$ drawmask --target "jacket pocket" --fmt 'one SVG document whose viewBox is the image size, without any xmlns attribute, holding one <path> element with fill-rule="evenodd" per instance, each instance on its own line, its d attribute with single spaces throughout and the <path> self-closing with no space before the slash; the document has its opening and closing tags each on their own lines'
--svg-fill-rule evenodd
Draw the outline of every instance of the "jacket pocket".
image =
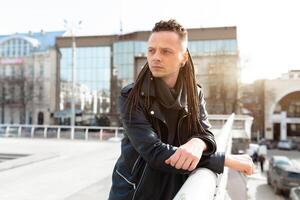
<svg viewBox="0 0 300 200">
<path fill-rule="evenodd" d="M 136 188 L 136 184 L 128 179 L 128 178 L 125 177 L 122 173 L 117 170 L 116 169 L 116 173 L 124 180 L 130 185 L 132 186 L 135 191 Z"/>
</svg>

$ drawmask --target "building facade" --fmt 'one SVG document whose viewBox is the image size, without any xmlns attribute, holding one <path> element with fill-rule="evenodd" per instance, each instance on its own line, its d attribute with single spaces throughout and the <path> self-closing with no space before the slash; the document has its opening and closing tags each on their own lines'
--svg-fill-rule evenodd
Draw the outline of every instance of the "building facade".
<svg viewBox="0 0 300 200">
<path fill-rule="evenodd" d="M 243 86 L 242 93 L 242 100 L 244 110 L 243 114 L 248 114 L 254 117 L 254 122 L 252 128 L 252 138 L 264 138 L 274 140 L 276 141 L 290 139 L 294 139 L 300 141 L 300 70 L 292 70 L 285 74 L 284 74 L 279 78 L 271 80 L 258 80 L 251 84 Z"/>
<path fill-rule="evenodd" d="M 265 121 L 265 134 L 266 138 L 270 139 L 279 140 L 284 140 L 288 138 L 293 138 L 300 141 L 300 70 L 291 70 L 287 73 L 282 75 L 280 78 L 272 80 L 265 80 Z"/>
<path fill-rule="evenodd" d="M 59 92 L 57 72 L 57 52 L 55 48 L 55 37 L 63 34 L 63 32 L 46 32 L 42 31 L 36 33 L 30 32 L 26 34 L 0 35 L 0 119 L 1 123 L 22 124 L 51 124 L 55 123 L 53 116 L 53 114 L 58 108 L 58 96 Z"/>
<path fill-rule="evenodd" d="M 83 85 L 90 89 L 90 94 L 96 94 L 94 105 L 89 108 L 84 108 L 83 113 L 95 113 L 108 112 L 111 118 L 118 118 L 117 100 L 120 88 L 134 81 L 142 66 L 146 63 L 147 45 L 147 41 L 151 33 L 150 31 L 140 31 L 121 35 L 85 36 L 75 37 L 77 49 L 76 84 Z M 204 89 L 205 95 L 208 101 L 207 106 L 209 113 L 218 114 L 226 114 L 236 112 L 238 104 L 238 96 L 239 73 L 238 61 L 239 56 L 236 33 L 236 27 L 218 27 L 215 28 L 188 29 L 189 37 L 189 50 L 193 58 L 196 70 L 197 79 L 199 83 Z M 58 37 L 56 43 L 61 55 L 61 58 L 58 64 L 60 67 L 60 77 L 62 81 L 71 82 L 72 66 L 72 37 Z M 69 104 L 64 104 L 60 109 L 70 109 Z M 66 99 L 64 95 L 60 96 L 65 98 L 64 102 L 71 102 L 70 98 Z M 76 108 L 80 109 L 80 103 L 76 103 Z M 79 94 L 75 102 L 80 102 Z M 101 109 L 109 105 L 109 110 Z"/>
</svg>

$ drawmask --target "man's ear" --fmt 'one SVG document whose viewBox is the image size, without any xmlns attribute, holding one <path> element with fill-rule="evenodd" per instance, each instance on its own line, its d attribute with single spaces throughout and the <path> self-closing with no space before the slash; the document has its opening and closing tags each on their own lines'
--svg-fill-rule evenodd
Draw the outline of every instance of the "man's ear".
<svg viewBox="0 0 300 200">
<path fill-rule="evenodd" d="M 186 62 L 187 62 L 189 57 L 188 52 L 189 51 L 185 51 L 184 55 L 183 56 L 183 66 L 184 66 Z"/>
</svg>

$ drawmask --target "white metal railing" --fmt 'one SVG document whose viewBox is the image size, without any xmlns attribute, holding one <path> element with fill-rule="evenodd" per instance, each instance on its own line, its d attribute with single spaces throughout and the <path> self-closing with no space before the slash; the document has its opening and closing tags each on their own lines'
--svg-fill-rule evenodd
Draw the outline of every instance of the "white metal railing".
<svg viewBox="0 0 300 200">
<path fill-rule="evenodd" d="M 217 175 L 210 170 L 205 168 L 199 168 L 192 173 L 186 181 L 173 200 L 193 200 L 197 199 L 210 200 L 225 200 L 228 195 L 226 192 L 226 188 L 228 176 L 228 169 L 224 168 L 223 174 Z M 231 151 L 232 136 L 231 132 L 234 120 L 234 113 L 228 117 L 227 115 L 227 120 L 222 128 L 221 133 L 216 136 L 217 151 L 221 152 L 225 152 L 225 154 L 230 153 Z"/>
<path fill-rule="evenodd" d="M 77 126 L 71 127 L 73 126 L 49 125 L 39 125 L 17 124 L 0 124 L 0 136 L 5 137 L 18 137 L 41 138 L 46 138 L 69 139 L 73 139 L 71 140 L 78 139 L 89 140 L 96 139 L 101 141 L 109 138 L 113 138 L 115 140 L 119 141 L 122 136 L 123 128 L 121 127 L 104 127 L 88 126 Z"/>
</svg>

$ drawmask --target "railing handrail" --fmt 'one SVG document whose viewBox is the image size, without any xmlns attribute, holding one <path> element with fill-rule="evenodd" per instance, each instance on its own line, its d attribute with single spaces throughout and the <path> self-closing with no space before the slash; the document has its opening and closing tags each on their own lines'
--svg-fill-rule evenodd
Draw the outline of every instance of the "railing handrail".
<svg viewBox="0 0 300 200">
<path fill-rule="evenodd" d="M 192 173 L 178 192 L 173 200 L 192 200 L 196 199 L 213 200 L 219 200 L 224 199 L 227 193 L 225 189 L 226 187 L 228 175 L 228 170 L 229 169 L 225 168 L 223 174 L 218 176 L 210 170 L 205 168 L 199 168 Z M 231 151 L 231 130 L 234 119 L 234 114 L 232 114 L 227 120 L 225 124 L 222 129 L 221 133 L 216 137 L 217 147 L 218 152 L 225 152 L 225 154 Z"/>
</svg>

